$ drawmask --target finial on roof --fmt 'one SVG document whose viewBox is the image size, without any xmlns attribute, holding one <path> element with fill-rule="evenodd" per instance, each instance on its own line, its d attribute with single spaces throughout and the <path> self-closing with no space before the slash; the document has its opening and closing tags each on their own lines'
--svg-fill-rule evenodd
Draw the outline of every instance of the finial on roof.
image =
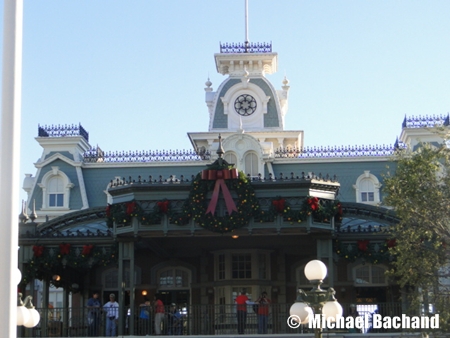
<svg viewBox="0 0 450 338">
<path fill-rule="evenodd" d="M 36 211 L 35 208 L 35 201 L 33 198 L 33 207 L 32 212 L 29 217 L 30 218 L 33 223 L 34 221 L 37 217 Z"/>
<path fill-rule="evenodd" d="M 283 84 L 282 89 L 284 90 L 288 90 L 290 88 L 289 84 L 289 80 L 287 78 L 285 74 L 283 81 L 282 82 Z"/>
<path fill-rule="evenodd" d="M 224 150 L 222 146 L 221 138 L 222 138 L 220 134 L 219 133 L 218 139 L 219 137 L 219 144 L 217 152 L 216 152 L 220 159 L 221 157 L 222 159 L 223 153 L 224 155 Z"/>
<path fill-rule="evenodd" d="M 206 87 L 204 88 L 206 92 L 211 92 L 213 89 L 210 87 L 212 86 L 212 82 L 210 80 L 209 75 L 208 78 L 206 82 L 205 83 Z"/>
</svg>

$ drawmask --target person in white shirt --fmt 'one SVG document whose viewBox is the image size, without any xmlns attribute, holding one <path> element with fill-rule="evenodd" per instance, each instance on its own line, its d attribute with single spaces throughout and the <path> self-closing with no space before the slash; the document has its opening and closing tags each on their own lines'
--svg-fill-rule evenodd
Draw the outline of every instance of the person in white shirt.
<svg viewBox="0 0 450 338">
<path fill-rule="evenodd" d="M 117 320 L 118 320 L 119 312 L 119 305 L 115 300 L 115 296 L 114 294 L 110 294 L 110 301 L 106 303 L 103 307 L 104 310 L 106 314 L 106 336 L 112 336 L 110 337 L 116 336 Z"/>
</svg>

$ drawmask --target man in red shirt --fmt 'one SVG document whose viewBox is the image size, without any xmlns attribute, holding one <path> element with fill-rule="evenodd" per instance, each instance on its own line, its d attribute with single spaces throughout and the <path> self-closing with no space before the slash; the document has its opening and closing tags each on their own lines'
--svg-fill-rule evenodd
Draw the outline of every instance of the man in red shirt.
<svg viewBox="0 0 450 338">
<path fill-rule="evenodd" d="M 257 303 L 259 304 L 258 309 L 257 316 L 258 314 L 258 334 L 267 334 L 269 310 L 270 299 L 267 298 L 267 293 L 263 292 L 256 302 Z"/>
<path fill-rule="evenodd" d="M 154 300 L 155 320 L 155 334 L 157 335 L 161 335 L 161 325 L 164 319 L 165 314 L 165 310 L 164 305 L 159 294 L 156 294 Z"/>
<path fill-rule="evenodd" d="M 247 296 L 245 291 L 243 290 L 240 295 L 236 297 L 235 301 L 237 305 L 237 318 L 238 330 L 238 334 L 244 334 L 246 324 L 247 310 L 247 306 L 250 302 L 248 297 Z"/>
</svg>

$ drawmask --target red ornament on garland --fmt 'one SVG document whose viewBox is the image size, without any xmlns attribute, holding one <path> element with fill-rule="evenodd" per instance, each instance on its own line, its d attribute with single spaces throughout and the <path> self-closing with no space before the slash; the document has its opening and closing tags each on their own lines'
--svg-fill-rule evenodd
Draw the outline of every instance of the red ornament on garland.
<svg viewBox="0 0 450 338">
<path fill-rule="evenodd" d="M 134 202 L 130 202 L 126 203 L 126 214 L 129 216 L 135 211 L 136 207 L 136 202 L 132 201 Z"/>
<path fill-rule="evenodd" d="M 388 248 L 391 248 L 396 246 L 396 239 L 389 239 L 391 240 L 387 240 L 387 244 Z"/>
<path fill-rule="evenodd" d="M 66 255 L 70 253 L 70 250 L 71 244 L 67 243 L 63 243 L 59 245 L 60 249 L 60 254 L 62 255 Z"/>
<path fill-rule="evenodd" d="M 319 199 L 316 197 L 312 197 L 307 199 L 307 202 L 310 207 L 312 211 L 317 211 L 319 208 Z"/>
<path fill-rule="evenodd" d="M 33 246 L 33 252 L 35 257 L 39 257 L 42 256 L 42 255 L 44 251 L 44 246 Z"/>
<path fill-rule="evenodd" d="M 285 199 L 281 199 L 281 198 L 277 200 L 273 200 L 272 203 L 274 206 L 277 212 L 281 214 L 282 213 L 284 212 L 285 204 Z"/>
<path fill-rule="evenodd" d="M 167 214 L 169 206 L 169 201 L 161 201 L 157 203 L 158 208 L 161 213 Z"/>
<path fill-rule="evenodd" d="M 358 240 L 357 245 L 359 250 L 365 252 L 368 250 L 369 240 Z"/>
<path fill-rule="evenodd" d="M 89 256 L 94 246 L 92 245 L 84 245 L 82 251 L 82 255 Z"/>
</svg>

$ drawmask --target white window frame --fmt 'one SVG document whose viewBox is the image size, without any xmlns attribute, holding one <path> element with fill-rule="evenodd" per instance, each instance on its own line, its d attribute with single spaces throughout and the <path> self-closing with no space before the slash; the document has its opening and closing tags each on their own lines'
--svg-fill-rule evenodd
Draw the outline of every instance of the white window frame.
<svg viewBox="0 0 450 338">
<path fill-rule="evenodd" d="M 42 205 L 41 210 L 61 210 L 63 211 L 70 210 L 70 189 L 74 187 L 74 185 L 69 178 L 64 172 L 60 170 L 58 166 L 52 166 L 50 171 L 47 172 L 42 178 L 41 183 L 38 184 L 42 191 Z M 51 193 L 48 189 L 50 181 L 55 178 L 58 178 L 62 180 L 63 190 L 63 206 L 50 206 L 50 197 Z"/>
<path fill-rule="evenodd" d="M 238 166 L 238 158 L 237 154 L 231 151 L 227 151 L 228 152 L 225 152 L 224 157 L 225 161 L 230 164 L 235 164 L 233 165 Z"/>
<path fill-rule="evenodd" d="M 365 170 L 364 173 L 357 178 L 356 183 L 352 186 L 355 190 L 356 194 L 356 202 L 371 205 L 377 205 L 381 202 L 380 195 L 380 189 L 382 185 L 378 179 L 375 175 L 371 174 L 369 170 Z M 362 194 L 365 193 L 373 193 L 373 201 L 368 201 L 370 200 L 363 201 Z M 364 183 L 368 181 L 373 184 L 373 191 L 369 191 L 363 187 Z"/>
<path fill-rule="evenodd" d="M 270 251 L 266 250 L 223 250 L 214 252 L 214 262 L 215 266 L 214 281 L 234 281 L 257 280 L 270 280 L 271 273 L 270 256 Z M 232 278 L 232 256 L 236 254 L 251 254 L 251 278 Z M 225 274 L 224 278 L 219 279 L 219 257 L 223 255 L 225 262 L 224 270 Z M 260 270 L 261 254 L 266 256 L 265 265 L 265 278 L 260 278 Z"/>
<path fill-rule="evenodd" d="M 250 177 L 255 178 L 257 178 L 260 173 L 260 161 L 259 157 L 257 153 L 253 151 L 250 151 L 244 154 L 243 160 L 244 168 L 244 172 L 246 176 L 250 175 Z M 249 157 L 249 156 L 254 156 L 254 158 L 252 157 L 251 160 L 251 164 L 252 168 L 247 168 L 247 157 Z M 254 172 L 251 171 L 256 171 Z"/>
<path fill-rule="evenodd" d="M 370 263 L 366 263 L 364 264 L 360 264 L 352 268 L 352 274 L 354 285 L 355 286 L 359 287 L 376 286 L 386 286 L 388 285 L 387 276 L 384 275 L 384 277 L 383 282 L 379 283 L 374 283 L 373 280 L 373 268 L 381 269 L 383 270 L 383 274 L 386 272 L 387 268 L 383 265 L 374 264 Z M 369 272 L 368 283 L 358 283 L 357 280 L 357 270 L 361 269 L 363 268 L 368 268 Z"/>
<path fill-rule="evenodd" d="M 158 289 L 161 290 L 185 290 L 190 289 L 191 284 L 192 280 L 192 275 L 191 270 L 181 266 L 166 266 L 158 271 L 157 275 L 157 279 Z M 187 278 L 187 284 L 185 285 L 177 286 L 175 281 L 172 286 L 162 285 L 160 283 L 161 274 L 167 271 L 172 271 L 174 280 L 175 280 L 176 276 L 176 270 L 180 270 L 182 272 L 186 273 Z"/>
</svg>

